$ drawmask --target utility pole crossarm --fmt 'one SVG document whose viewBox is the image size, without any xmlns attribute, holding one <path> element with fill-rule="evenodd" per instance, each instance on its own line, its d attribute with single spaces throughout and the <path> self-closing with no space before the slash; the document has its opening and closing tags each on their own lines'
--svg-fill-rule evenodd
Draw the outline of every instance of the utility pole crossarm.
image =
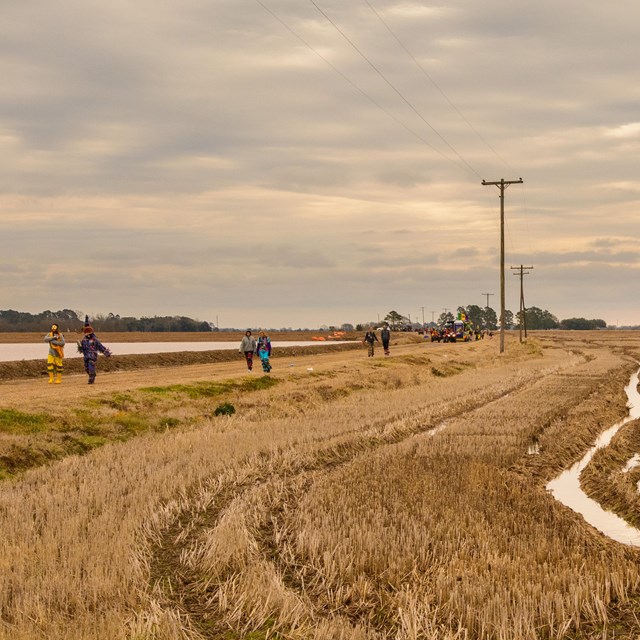
<svg viewBox="0 0 640 640">
<path fill-rule="evenodd" d="M 519 184 L 523 183 L 522 177 L 517 180 L 511 181 L 502 180 L 500 181 L 491 181 L 491 182 L 483 180 L 481 184 L 484 186 L 502 186 L 506 187 L 512 184 Z"/>
<path fill-rule="evenodd" d="M 495 295 L 492 293 L 483 293 L 480 295 L 486 296 L 487 300 L 486 303 L 486 307 L 489 308 L 489 297 Z"/>
</svg>

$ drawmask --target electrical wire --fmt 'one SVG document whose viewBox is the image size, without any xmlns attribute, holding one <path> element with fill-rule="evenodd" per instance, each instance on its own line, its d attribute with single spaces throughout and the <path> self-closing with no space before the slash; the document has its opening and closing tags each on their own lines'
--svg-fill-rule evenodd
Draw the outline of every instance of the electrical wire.
<svg viewBox="0 0 640 640">
<path fill-rule="evenodd" d="M 482 177 L 458 152 L 426 119 L 406 97 L 402 93 L 362 51 L 357 46 L 340 28 L 322 9 L 314 0 L 308 0 L 314 6 L 350 45 L 386 83 L 405 103 L 449 148 L 463 163 L 473 174 L 482 179 Z"/>
<path fill-rule="evenodd" d="M 525 224 L 526 244 L 526 248 L 529 254 L 533 256 L 532 246 L 530 240 L 531 236 L 532 238 L 528 217 L 528 207 L 526 195 L 526 190 L 524 184 L 521 184 L 521 190 L 523 211 L 523 215 Z"/>
<path fill-rule="evenodd" d="M 366 92 L 347 76 L 293 29 L 270 8 L 260 0 L 255 1 L 286 29 L 308 48 L 351 86 L 398 124 L 424 144 L 437 153 L 460 168 L 464 168 L 433 145 L 426 139 L 403 122 Z"/>
<path fill-rule="evenodd" d="M 261 0 L 255 1 L 286 29 L 308 48 L 345 81 L 378 108 L 408 132 L 430 148 L 460 168 L 464 168 L 403 122 L 359 86 L 301 36 Z M 339 27 L 317 4 L 314 0 L 309 0 L 323 16 L 385 82 L 411 109 L 451 150 L 472 173 L 481 179 L 481 176 L 457 151 L 418 111 L 413 105 L 360 49 L 352 41 Z M 457 108 L 424 69 L 419 64 L 414 57 L 382 19 L 378 16 L 389 31 L 403 48 L 411 57 L 455 110 L 508 168 L 508 165 Z M 509 226 L 507 221 L 507 233 L 512 250 L 515 254 L 515 248 Z M 374 8 L 365 0 L 372 10 L 378 15 Z"/>
<path fill-rule="evenodd" d="M 505 167 L 511 171 L 515 172 L 507 162 L 480 132 L 476 128 L 453 102 L 436 81 L 419 62 L 409 49 L 374 7 L 369 0 L 363 0 L 366 4 L 398 44 L 410 58 L 423 75 L 427 78 L 443 97 L 450 106 L 478 137 L 483 142 Z M 524 189 L 522 190 L 523 204 L 523 209 L 527 240 L 530 236 L 527 212 L 527 207 Z M 507 222 L 507 232 L 512 249 L 515 253 L 515 247 L 509 226 Z M 531 253 L 530 245 L 528 244 L 529 253 Z"/>
<path fill-rule="evenodd" d="M 401 48 L 405 51 L 420 71 L 432 84 L 444 98 L 450 106 L 478 137 L 511 172 L 513 170 L 497 151 L 473 125 L 453 102 L 435 80 L 420 63 L 383 18 L 368 0 L 364 0 L 373 13 L 396 41 Z"/>
</svg>

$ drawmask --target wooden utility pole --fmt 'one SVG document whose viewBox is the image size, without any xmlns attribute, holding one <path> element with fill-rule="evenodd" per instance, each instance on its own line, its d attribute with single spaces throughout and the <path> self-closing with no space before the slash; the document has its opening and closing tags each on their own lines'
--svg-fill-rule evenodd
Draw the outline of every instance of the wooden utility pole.
<svg viewBox="0 0 640 640">
<path fill-rule="evenodd" d="M 480 295 L 486 296 L 487 300 L 485 309 L 488 309 L 489 307 L 489 297 L 495 295 L 492 293 L 483 293 Z M 484 324 L 484 328 L 487 329 L 488 329 L 488 324 L 486 318 L 485 319 Z"/>
<path fill-rule="evenodd" d="M 500 193 L 499 197 L 500 201 L 500 291 L 501 301 L 500 324 L 500 353 L 504 352 L 505 316 L 505 282 L 504 259 L 505 252 L 504 241 L 504 193 L 507 187 L 512 184 L 519 184 L 524 182 L 521 178 L 514 181 L 506 181 L 502 178 L 500 181 L 488 182 L 484 180 L 480 183 L 484 186 L 498 186 Z"/>
<path fill-rule="evenodd" d="M 480 295 L 486 296 L 487 299 L 486 304 L 486 308 L 489 308 L 489 297 L 495 295 L 492 293 L 483 293 Z"/>
<path fill-rule="evenodd" d="M 520 311 L 519 334 L 519 339 L 522 344 L 523 340 L 522 334 L 524 326 L 524 337 L 527 338 L 526 317 L 526 310 L 524 298 L 524 294 L 523 279 L 524 275 L 528 275 L 530 271 L 524 271 L 524 269 L 529 269 L 533 270 L 533 266 L 524 267 L 522 264 L 518 267 L 511 266 L 510 269 L 519 271 L 516 273 L 512 274 L 520 277 Z"/>
</svg>

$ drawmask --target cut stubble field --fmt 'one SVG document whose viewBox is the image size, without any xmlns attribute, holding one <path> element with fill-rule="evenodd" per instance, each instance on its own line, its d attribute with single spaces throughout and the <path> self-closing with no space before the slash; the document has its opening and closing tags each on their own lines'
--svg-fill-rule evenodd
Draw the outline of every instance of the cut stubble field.
<svg viewBox="0 0 640 640">
<path fill-rule="evenodd" d="M 640 338 L 631 333 L 539 333 L 523 345 L 509 335 L 506 353 L 499 356 L 497 339 L 442 346 L 408 338 L 392 347 L 392 357 L 367 358 L 364 349 L 274 358 L 272 376 L 243 373 L 241 361 L 100 374 L 96 388 L 87 388 L 82 376 L 68 376 L 59 389 L 35 379 L 0 383 L 0 472 L 6 477 L 0 484 L 0 638 L 19 640 L 37 638 L 161 640 L 196 639 L 433 640 L 437 639 L 638 638 L 640 633 L 640 551 L 608 540 L 546 492 L 545 483 L 582 456 L 600 432 L 625 415 L 624 387 L 640 356 Z M 626 424 L 586 477 L 585 489 L 631 521 L 639 519 L 637 499 L 620 477 L 620 463 L 638 447 L 637 423 Z M 234 415 L 215 415 L 223 402 L 234 406 Z"/>
</svg>

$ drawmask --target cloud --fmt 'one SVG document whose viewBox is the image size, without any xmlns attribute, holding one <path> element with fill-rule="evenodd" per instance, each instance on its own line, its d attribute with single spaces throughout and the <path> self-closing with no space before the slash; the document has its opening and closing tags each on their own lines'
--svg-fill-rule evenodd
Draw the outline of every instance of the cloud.
<svg viewBox="0 0 640 640">
<path fill-rule="evenodd" d="M 634 122 L 632 123 L 628 123 L 612 129 L 608 129 L 605 133 L 607 135 L 616 138 L 640 138 L 640 122 Z"/>
<path fill-rule="evenodd" d="M 496 289 L 499 218 L 498 194 L 480 181 L 523 177 L 524 184 L 506 190 L 507 260 L 537 264 L 527 286 L 543 281 L 536 303 L 560 315 L 570 299 L 578 316 L 584 302 L 570 293 L 601 286 L 607 312 L 640 316 L 623 268 L 637 269 L 634 239 L 638 237 L 637 120 L 640 5 L 629 0 L 609 6 L 544 1 L 522 8 L 491 0 L 481 5 L 468 0 L 445 6 L 375 0 L 374 8 L 422 66 L 420 70 L 367 5 L 324 0 L 319 4 L 370 61 L 366 61 L 311 4 L 264 0 L 279 17 L 336 68 L 332 68 L 257 3 L 194 0 L 155 2 L 36 1 L 7 3 L 0 26 L 0 163 L 3 299 L 14 308 L 78 307 L 126 314 L 177 313 L 210 319 L 214 311 L 243 327 L 258 305 L 266 324 L 307 324 L 372 318 L 392 307 L 451 307 L 483 300 L 478 292 Z M 605 292 L 600 270 L 616 275 Z"/>
</svg>

